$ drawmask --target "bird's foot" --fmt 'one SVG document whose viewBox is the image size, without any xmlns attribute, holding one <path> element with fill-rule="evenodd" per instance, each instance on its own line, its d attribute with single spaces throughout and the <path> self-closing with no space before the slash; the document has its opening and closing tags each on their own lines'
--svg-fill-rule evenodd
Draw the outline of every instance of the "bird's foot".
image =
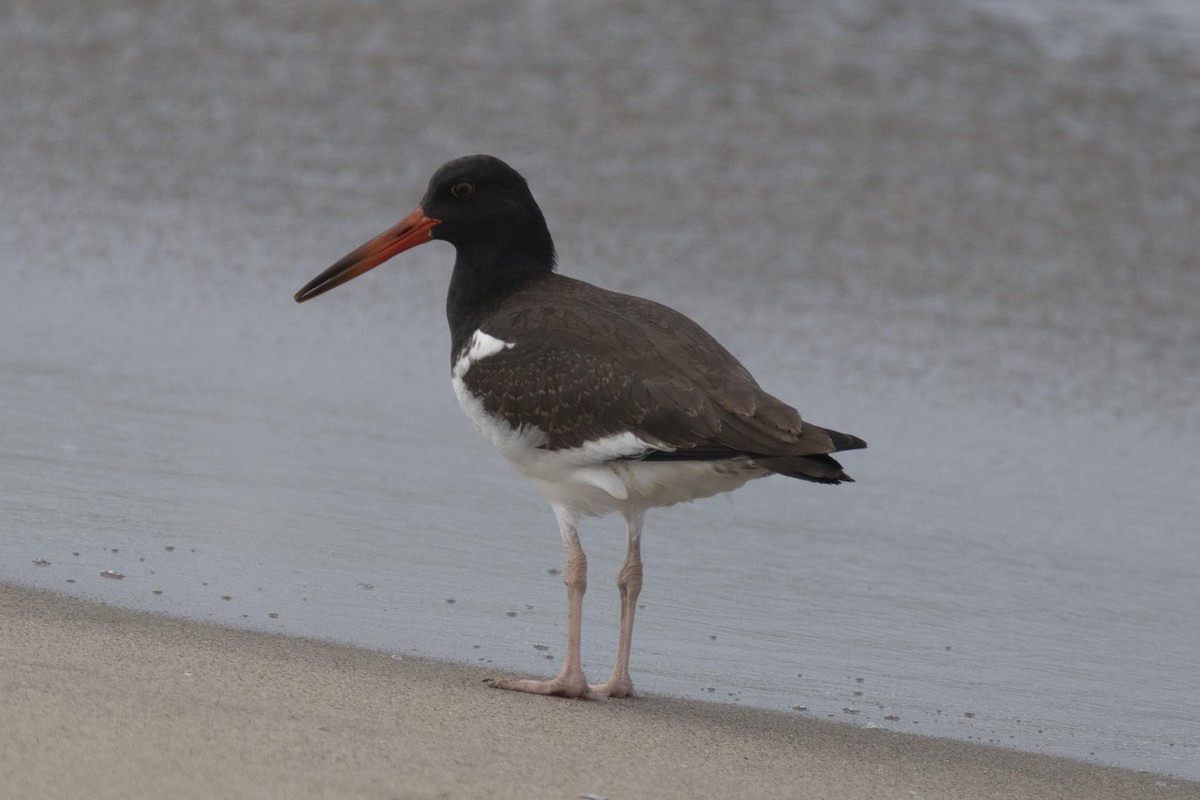
<svg viewBox="0 0 1200 800">
<path fill-rule="evenodd" d="M 611 678 L 605 684 L 593 685 L 589 687 L 592 693 L 600 697 L 617 698 L 635 698 L 637 696 L 630 678 L 626 677 L 621 679 L 615 678 Z"/>
<path fill-rule="evenodd" d="M 600 699 L 601 695 L 597 695 L 587 683 L 582 673 L 575 675 L 559 675 L 550 680 L 490 678 L 483 682 L 494 688 L 544 695 L 549 695 L 570 698 L 592 700 Z"/>
</svg>

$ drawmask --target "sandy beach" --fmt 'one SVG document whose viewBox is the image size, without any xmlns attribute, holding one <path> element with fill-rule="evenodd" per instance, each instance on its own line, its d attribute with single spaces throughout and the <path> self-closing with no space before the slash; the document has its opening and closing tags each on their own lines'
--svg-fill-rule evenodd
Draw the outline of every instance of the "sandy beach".
<svg viewBox="0 0 1200 800">
<path fill-rule="evenodd" d="M 851 726 L 780 713 L 652 696 L 629 702 L 580 702 L 525 696 L 487 689 L 479 682 L 490 673 L 475 667 L 434 662 L 309 640 L 228 629 L 72 600 L 48 593 L 0 585 L 0 669 L 5 723 L 0 728 L 0 780 L 10 798 L 305 798 L 314 797 L 431 798 L 923 798 L 1196 798 L 1200 784 L 976 745 Z"/>
</svg>

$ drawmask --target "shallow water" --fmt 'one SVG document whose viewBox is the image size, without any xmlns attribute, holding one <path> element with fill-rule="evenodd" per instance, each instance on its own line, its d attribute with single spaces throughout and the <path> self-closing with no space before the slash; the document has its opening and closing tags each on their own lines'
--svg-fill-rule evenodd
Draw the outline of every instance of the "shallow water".
<svg viewBox="0 0 1200 800">
<path fill-rule="evenodd" d="M 565 618 L 557 532 L 545 503 L 478 438 L 453 403 L 442 304 L 452 251 L 433 245 L 300 308 L 290 294 L 329 263 L 409 210 L 438 163 L 465 152 L 495 152 L 527 174 L 554 231 L 565 273 L 669 302 L 699 320 L 810 420 L 863 435 L 872 446 L 843 460 L 859 483 L 834 489 L 768 479 L 726 497 L 651 514 L 646 527 L 647 580 L 635 638 L 634 677 L 648 691 L 763 706 L 1200 778 L 1200 627 L 1200 491 L 1200 225 L 1200 20 L 1187 3 L 910 3 L 743 4 L 735 19 L 720 11 L 522 3 L 469 16 L 445 3 L 413 6 L 402 16 L 369 3 L 159 5 L 42 3 L 0 15 L 0 246 L 5 291 L 0 294 L 0 578 L 140 608 L 542 674 L 558 668 Z M 584 665 L 598 679 L 611 667 L 622 528 L 610 518 L 583 529 L 593 573 L 585 612 Z"/>
</svg>

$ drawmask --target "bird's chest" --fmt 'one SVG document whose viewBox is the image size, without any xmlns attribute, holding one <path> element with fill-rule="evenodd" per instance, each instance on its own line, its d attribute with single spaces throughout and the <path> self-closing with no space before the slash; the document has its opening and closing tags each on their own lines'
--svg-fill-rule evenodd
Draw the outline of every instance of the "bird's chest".
<svg viewBox="0 0 1200 800">
<path fill-rule="evenodd" d="M 545 434 L 534 426 L 514 426 L 501 416 L 488 411 L 481 396 L 473 392 L 465 379 L 452 376 L 452 386 L 459 404 L 464 413 L 491 445 L 522 471 L 532 467 L 550 452 L 543 448 L 546 438 Z"/>
<path fill-rule="evenodd" d="M 501 416 L 488 411 L 481 397 L 473 392 L 464 375 L 452 375 L 453 390 L 464 413 L 494 448 L 498 451 L 555 506 L 568 509 L 577 514 L 600 515 L 618 509 L 629 493 L 612 465 L 596 462 L 585 454 L 569 451 L 551 450 L 546 447 L 547 435 L 534 425 L 515 426 Z"/>
<path fill-rule="evenodd" d="M 583 513 L 604 513 L 627 496 L 627 490 L 609 461 L 626 454 L 625 441 L 599 442 L 584 447 L 551 449 L 548 435 L 534 423 L 518 424 L 511 418 L 494 410 L 497 393 L 516 397 L 520 401 L 523 389 L 515 385 L 494 385 L 497 373 L 486 364 L 488 359 L 519 346 L 478 330 L 471 337 L 455 359 L 451 372 L 452 386 L 461 409 L 491 445 L 540 490 L 553 503 L 565 505 Z"/>
<path fill-rule="evenodd" d="M 496 449 L 516 464 L 536 457 L 538 448 L 544 444 L 545 436 L 535 428 L 529 426 L 517 427 L 502 415 L 488 410 L 487 397 L 508 389 L 492 384 L 496 378 L 485 369 L 478 368 L 481 363 L 514 347 L 516 343 L 505 341 L 477 329 L 456 357 L 451 372 L 452 386 L 460 406 L 465 414 Z"/>
</svg>

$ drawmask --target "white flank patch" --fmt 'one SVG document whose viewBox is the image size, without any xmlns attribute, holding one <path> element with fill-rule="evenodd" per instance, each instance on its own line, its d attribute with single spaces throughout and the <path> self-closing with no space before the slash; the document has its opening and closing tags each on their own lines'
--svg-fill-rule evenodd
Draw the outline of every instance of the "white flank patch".
<svg viewBox="0 0 1200 800">
<path fill-rule="evenodd" d="M 564 455 L 570 454 L 573 461 L 580 464 L 595 464 L 622 458 L 632 458 L 639 457 L 658 448 L 643 440 L 630 431 L 613 434 L 598 440 L 586 442 L 580 447 L 569 450 L 559 451 Z"/>
</svg>

